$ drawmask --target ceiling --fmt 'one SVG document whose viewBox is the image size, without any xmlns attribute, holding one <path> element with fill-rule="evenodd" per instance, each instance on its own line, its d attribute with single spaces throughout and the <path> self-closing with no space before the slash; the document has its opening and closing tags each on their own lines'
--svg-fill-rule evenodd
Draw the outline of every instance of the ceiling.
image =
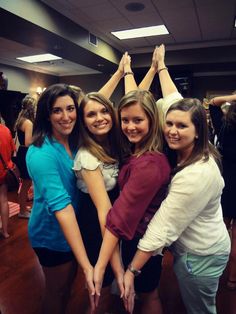
<svg viewBox="0 0 236 314">
<path fill-rule="evenodd" d="M 0 0 L 0 63 L 59 76 L 97 73 L 114 71 L 123 52 L 128 51 L 132 56 L 132 63 L 136 69 L 145 69 L 150 64 L 153 47 L 162 43 L 166 44 L 168 66 L 178 69 L 186 69 L 196 72 L 219 72 L 236 73 L 236 29 L 233 24 L 236 14 L 236 0 L 88 0 L 26 0 L 8 1 Z M 169 35 L 147 37 L 120 41 L 111 34 L 112 31 L 156 25 L 165 24 L 169 32 Z M 62 60 L 32 64 L 16 60 L 16 57 L 42 53 L 50 52 L 62 57 Z M 127 9 L 127 5 L 134 2 L 142 4 L 144 8 L 140 11 L 131 11 Z M 89 43 L 89 33 L 93 35 L 91 39 L 97 39 L 97 45 Z"/>
</svg>

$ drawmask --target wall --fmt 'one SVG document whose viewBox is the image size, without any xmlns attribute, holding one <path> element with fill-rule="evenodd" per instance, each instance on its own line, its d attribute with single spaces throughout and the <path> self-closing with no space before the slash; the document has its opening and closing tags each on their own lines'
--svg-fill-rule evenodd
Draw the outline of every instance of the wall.
<svg viewBox="0 0 236 314">
<path fill-rule="evenodd" d="M 19 91 L 23 93 L 29 93 L 33 95 L 36 91 L 37 86 L 45 87 L 58 82 L 59 81 L 58 77 L 54 76 L 27 70 L 6 65 L 0 64 L 0 71 L 3 72 L 7 76 L 8 80 L 8 90 L 17 91 Z"/>
<path fill-rule="evenodd" d="M 97 91 L 109 80 L 110 76 L 106 74 L 95 74 L 91 75 L 72 76 L 68 76 L 60 77 L 60 82 L 78 86 L 86 93 L 94 91 Z M 124 94 L 124 89 L 123 80 L 121 80 L 110 99 L 115 102 L 117 104 L 121 98 Z"/>
</svg>

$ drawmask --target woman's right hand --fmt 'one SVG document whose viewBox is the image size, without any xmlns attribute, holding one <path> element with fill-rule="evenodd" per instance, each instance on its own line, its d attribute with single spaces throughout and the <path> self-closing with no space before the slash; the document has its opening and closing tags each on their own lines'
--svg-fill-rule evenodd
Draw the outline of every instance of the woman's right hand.
<svg viewBox="0 0 236 314">
<path fill-rule="evenodd" d="M 164 65 L 165 57 L 165 47 L 163 43 L 162 45 L 161 45 L 156 49 L 155 50 L 155 58 L 156 62 L 158 65 L 158 69 L 162 68 L 162 67 L 166 65 Z"/>
<path fill-rule="evenodd" d="M 91 313 L 93 313 L 94 312 L 96 307 L 95 296 L 95 286 L 93 280 L 94 270 L 92 266 L 84 270 L 85 279 L 86 283 L 86 287 L 88 291 L 89 295 L 90 305 L 91 309 Z"/>
</svg>

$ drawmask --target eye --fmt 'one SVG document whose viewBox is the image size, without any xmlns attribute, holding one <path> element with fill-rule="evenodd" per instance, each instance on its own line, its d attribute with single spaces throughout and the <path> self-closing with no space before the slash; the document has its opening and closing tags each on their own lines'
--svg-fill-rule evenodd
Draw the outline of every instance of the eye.
<svg viewBox="0 0 236 314">
<path fill-rule="evenodd" d="M 174 124 L 170 121 L 166 121 L 165 124 L 167 127 L 170 127 Z"/>
<path fill-rule="evenodd" d="M 134 121 L 134 123 L 138 124 L 142 122 L 144 120 L 141 118 L 135 118 Z"/>
<path fill-rule="evenodd" d="M 127 124 L 129 122 L 127 118 L 121 118 L 121 122 L 124 124 Z"/>
<path fill-rule="evenodd" d="M 95 112 L 93 111 L 91 111 L 87 113 L 86 116 L 86 117 L 90 118 L 88 117 L 91 117 L 95 116 Z"/>
<path fill-rule="evenodd" d="M 72 112 L 75 110 L 75 105 L 70 105 L 67 107 L 67 111 Z"/>
<path fill-rule="evenodd" d="M 101 112 L 104 113 L 109 113 L 108 109 L 105 107 L 104 107 Z"/>
<path fill-rule="evenodd" d="M 181 123 L 182 124 L 180 124 L 177 126 L 181 129 L 183 129 L 187 127 L 186 125 Z"/>
<path fill-rule="evenodd" d="M 62 112 L 61 108 L 57 107 L 54 107 L 53 109 L 52 107 L 51 114 L 58 114 Z"/>
</svg>

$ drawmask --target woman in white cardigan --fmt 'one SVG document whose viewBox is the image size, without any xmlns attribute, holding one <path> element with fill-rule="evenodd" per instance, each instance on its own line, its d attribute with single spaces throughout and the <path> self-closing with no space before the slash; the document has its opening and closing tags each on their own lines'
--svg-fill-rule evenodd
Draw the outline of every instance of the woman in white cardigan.
<svg viewBox="0 0 236 314">
<path fill-rule="evenodd" d="M 223 221 L 220 199 L 224 184 L 219 167 L 219 158 L 217 152 L 208 140 L 207 124 L 204 109 L 199 101 L 195 99 L 181 99 L 178 95 L 176 88 L 171 79 L 164 63 L 164 47 L 160 47 L 158 66 L 161 85 L 164 98 L 162 104 L 166 113 L 164 129 L 164 134 L 169 148 L 176 152 L 177 162 L 169 188 L 168 195 L 151 221 L 145 234 L 139 243 L 137 252 L 125 274 L 125 295 L 129 302 L 127 306 L 131 313 L 134 277 L 140 272 L 142 267 L 153 254 L 162 254 L 163 249 L 170 246 L 174 256 L 174 269 L 177 276 L 182 297 L 188 313 L 195 314 L 216 313 L 216 307 L 215 300 L 218 287 L 219 279 L 227 263 L 230 250 L 230 243 L 229 236 Z M 173 104 L 173 100 L 178 98 L 180 99 Z"/>
</svg>

